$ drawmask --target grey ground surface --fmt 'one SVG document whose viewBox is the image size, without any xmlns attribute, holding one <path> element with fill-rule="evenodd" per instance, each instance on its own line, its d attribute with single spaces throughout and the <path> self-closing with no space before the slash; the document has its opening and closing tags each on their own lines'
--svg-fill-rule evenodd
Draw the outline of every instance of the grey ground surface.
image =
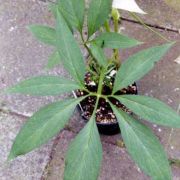
<svg viewBox="0 0 180 180">
<path fill-rule="evenodd" d="M 70 142 L 85 123 L 82 119 L 77 111 L 71 119 L 71 123 L 55 138 L 39 149 L 25 156 L 18 158 L 11 163 L 7 163 L 6 159 L 14 139 L 19 130 L 30 115 L 44 105 L 55 100 L 64 98 L 64 96 L 54 98 L 50 97 L 39 98 L 23 96 L 6 96 L 0 95 L 0 179 L 5 180 L 38 180 L 42 179 L 57 180 L 63 178 L 64 160 L 65 152 Z M 47 3 L 39 0 L 0 0 L 0 90 L 8 87 L 28 77 L 46 73 L 67 76 L 66 72 L 60 66 L 47 73 L 44 69 L 47 60 L 53 49 L 37 42 L 26 29 L 26 25 L 34 23 L 39 24 L 39 23 L 53 25 L 54 23 L 52 17 L 47 8 Z M 180 54 L 180 43 L 178 42 L 166 56 L 156 66 L 151 72 L 138 82 L 139 93 L 155 97 L 169 104 L 172 108 L 177 109 L 180 103 L 180 64 L 173 62 Z M 103 164 L 99 180 L 145 180 L 149 178 L 144 175 L 129 157 L 125 148 L 120 146 L 121 138 L 118 134 L 114 136 L 101 136 L 103 144 Z M 169 31 L 165 30 L 160 30 L 162 34 L 171 40 L 180 41 L 180 35 L 178 31 L 180 28 L 180 13 L 173 9 L 168 7 L 162 0 L 153 1 L 147 0 L 146 2 L 139 0 L 139 3 L 149 15 L 143 17 L 146 22 L 155 25 L 170 29 Z M 146 30 L 136 23 L 130 22 L 132 18 L 124 12 L 125 19 L 122 23 L 124 33 L 136 38 L 146 43 L 141 47 L 135 48 L 121 53 L 121 58 L 124 59 L 137 50 L 162 42 L 158 37 Z M 166 128 L 154 125 L 150 125 L 166 149 L 169 157 L 180 159 L 180 131 Z M 180 167 L 174 164 L 173 169 L 173 180 L 180 180 Z M 167 141 L 172 133 L 170 142 Z"/>
</svg>

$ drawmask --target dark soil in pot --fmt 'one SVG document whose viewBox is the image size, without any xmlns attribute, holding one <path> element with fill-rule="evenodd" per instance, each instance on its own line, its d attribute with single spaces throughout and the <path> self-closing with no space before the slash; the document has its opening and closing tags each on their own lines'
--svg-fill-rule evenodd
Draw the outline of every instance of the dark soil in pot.
<svg viewBox="0 0 180 180">
<path fill-rule="evenodd" d="M 105 99 L 101 98 L 100 98 L 98 106 L 96 113 L 96 122 L 99 132 L 100 133 L 106 135 L 112 135 L 116 134 L 121 132 L 120 131 L 119 126 L 116 118 L 109 104 Z M 82 117 L 86 120 L 88 120 L 91 116 L 93 112 L 96 100 L 96 96 L 90 96 L 85 99 L 79 104 L 79 109 Z M 85 80 L 87 89 L 88 89 L 92 92 L 96 92 L 97 90 L 97 84 L 92 81 L 91 79 L 91 75 L 90 73 L 86 73 Z M 128 94 L 137 94 L 137 87 L 135 82 L 133 85 L 129 86 L 126 88 L 121 90 L 116 93 L 117 95 Z M 110 98 L 111 102 L 119 108 L 125 111 L 130 114 L 133 113 L 128 109 L 122 104 L 114 98 Z M 103 94 L 106 95 L 110 95 L 112 90 L 104 83 L 103 90 Z M 80 97 L 87 94 L 87 92 L 78 90 L 74 92 L 74 96 L 76 97 Z M 111 84 L 113 84 L 114 80 L 114 76 L 112 77 L 111 78 Z"/>
</svg>

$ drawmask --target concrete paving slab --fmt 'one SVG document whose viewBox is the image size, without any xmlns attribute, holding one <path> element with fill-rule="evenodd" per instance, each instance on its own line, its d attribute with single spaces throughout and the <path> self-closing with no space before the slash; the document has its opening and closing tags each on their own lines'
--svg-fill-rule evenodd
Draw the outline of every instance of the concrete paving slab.
<svg viewBox="0 0 180 180">
<path fill-rule="evenodd" d="M 0 179 L 3 180 L 40 180 L 41 177 L 43 173 L 44 169 L 50 158 L 49 155 L 51 151 L 52 145 L 52 141 L 45 145 L 39 149 L 32 152 L 27 155 L 19 157 L 13 161 L 8 163 L 7 160 L 8 155 L 12 145 L 14 139 L 22 125 L 25 123 L 25 119 L 21 117 L 13 116 L 8 114 L 0 113 L 0 166 Z"/>
<path fill-rule="evenodd" d="M 150 178 L 145 175 L 131 159 L 127 152 L 125 148 L 121 148 L 117 146 L 107 143 L 103 142 L 103 157 L 102 166 L 99 178 L 97 179 L 102 180 L 132 180 L 130 179 L 139 180 L 150 180 Z M 68 131 L 64 131 L 59 135 L 58 139 L 58 143 L 54 146 L 53 153 L 53 157 L 49 164 L 46 167 L 46 169 L 42 178 L 44 180 L 63 180 L 63 175 L 65 164 L 65 155 L 68 147 L 70 143 L 74 138 L 76 134 L 72 132 Z M 178 180 L 180 176 L 179 169 L 178 167 L 174 166 L 173 169 L 173 180 Z"/>
<path fill-rule="evenodd" d="M 0 88 L 1 90 L 31 76 L 34 76 L 46 73 L 44 69 L 47 62 L 48 56 L 52 53 L 53 49 L 42 44 L 36 41 L 31 34 L 27 31 L 26 26 L 33 23 L 46 24 L 52 25 L 53 23 L 52 17 L 47 8 L 47 4 L 34 0 L 18 0 L 14 1 L 8 0 L 0 3 L 0 60 Z M 25 156 L 16 159 L 10 164 L 6 164 L 6 160 L 10 150 L 13 141 L 20 128 L 25 122 L 30 115 L 44 105 L 58 99 L 62 99 L 62 97 L 50 97 L 38 98 L 27 96 L 14 95 L 10 96 L 4 96 L 0 95 L 0 105 L 3 101 L 7 108 L 11 110 L 15 113 L 21 116 L 17 116 L 8 114 L 0 114 L 0 154 L 1 158 L 0 169 L 0 179 L 5 180 L 13 179 L 14 180 L 25 180 L 40 179 L 44 169 L 49 159 L 49 155 L 51 151 L 52 141 L 48 144 L 37 150 Z M 59 75 L 66 74 L 63 68 L 58 68 L 48 73 L 50 74 Z"/>
<path fill-rule="evenodd" d="M 173 61 L 179 56 L 180 42 L 179 44 L 180 35 L 176 33 L 170 33 L 163 31 L 161 33 L 171 41 L 177 41 L 176 45 L 167 53 L 167 55 L 162 58 L 162 60 L 157 63 L 152 71 L 150 71 L 147 75 L 137 82 L 139 94 L 154 97 L 159 99 L 164 102 L 170 106 L 175 110 L 177 110 L 179 106 L 180 102 L 180 65 Z M 141 26 L 136 26 L 132 23 L 124 22 L 123 26 L 126 30 L 122 31 L 132 37 L 134 37 L 145 43 L 142 47 L 144 48 L 149 47 L 156 44 L 165 43 L 155 35 L 150 33 Z M 163 144 L 167 144 L 171 130 L 170 128 L 165 128 L 161 126 L 151 125 L 155 132 L 158 136 Z M 174 134 L 173 139 L 170 144 L 174 141 L 177 142 L 175 146 L 169 144 L 170 149 L 169 150 L 169 154 L 171 151 L 171 155 L 176 156 L 176 158 L 180 158 L 179 154 L 180 150 L 180 145 L 179 141 L 180 137 L 180 130 L 174 130 Z M 125 51 L 121 52 L 122 59 L 126 59 L 130 54 L 137 52 L 137 50 L 142 49 L 140 46 L 139 48 L 135 48 Z"/>
<path fill-rule="evenodd" d="M 14 1 L 8 0 L 3 2 L 0 6 L 1 11 L 0 22 L 1 23 L 0 30 L 0 65 L 1 63 L 0 72 L 0 89 L 6 88 L 16 84 L 19 82 L 32 76 L 36 76 L 46 74 L 62 75 L 67 76 L 67 74 L 64 69 L 60 67 L 51 71 L 50 70 L 47 74 L 44 68 L 48 60 L 48 56 L 53 52 L 53 48 L 40 43 L 36 40 L 26 28 L 30 24 L 37 24 L 52 25 L 53 23 L 52 16 L 48 10 L 47 4 L 37 0 L 18 0 Z M 43 98 L 39 97 L 35 97 L 16 95 L 9 95 L 7 96 L 1 96 L 1 101 L 5 100 L 8 107 L 17 111 L 27 114 L 31 114 L 38 109 L 43 105 L 53 101 L 56 99 L 62 99 L 62 97 L 45 97 Z"/>
<path fill-rule="evenodd" d="M 180 30 L 180 2 L 176 0 L 158 0 L 154 1 L 150 0 L 142 1 L 144 0 L 137 0 L 138 5 L 146 12 L 149 14 L 145 15 L 140 15 L 141 17 L 146 23 L 159 26 L 166 28 Z M 122 12 L 123 16 L 130 19 L 134 19 L 128 15 L 128 13 Z"/>
<path fill-rule="evenodd" d="M 47 61 L 47 57 L 52 51 L 52 49 L 37 42 L 25 28 L 26 25 L 34 23 L 53 24 L 52 17 L 47 9 L 47 4 L 36 0 L 19 0 L 13 1 L 7 0 L 0 4 L 0 21 L 1 25 L 0 30 L 0 62 L 2 66 L 0 68 L 0 89 L 5 88 L 22 80 L 28 77 L 46 73 L 43 69 Z M 1 143 L 3 145 L 1 149 L 3 159 L 1 166 L 0 179 L 21 179 L 17 175 L 22 174 L 22 179 L 40 179 L 43 169 L 46 165 L 51 154 L 51 143 L 43 148 L 33 153 L 21 158 L 19 158 L 6 169 L 2 170 L 3 165 L 10 148 L 12 141 L 25 120 L 14 116 L 3 117 L 6 115 L 0 115 L 3 120 L 3 124 L 0 128 L 2 134 Z M 139 88 L 139 93 L 156 97 L 167 103 L 176 110 L 180 102 L 180 66 L 173 61 L 179 56 L 179 50 L 180 44 L 177 44 L 166 56 L 161 62 L 157 63 L 155 69 L 138 82 Z M 125 150 L 116 146 L 117 142 L 120 138 L 118 134 L 115 136 L 102 136 L 105 158 L 100 178 L 103 180 L 114 177 L 115 180 L 119 177 L 129 180 L 137 176 L 140 180 L 147 177 L 140 173 L 135 165 L 129 158 Z M 65 128 L 68 130 L 60 134 L 60 138 L 55 148 L 53 158 L 46 170 L 49 173 L 46 178 L 58 179 L 58 177 L 62 177 L 64 165 L 64 154 L 69 142 L 79 130 L 86 124 L 75 110 L 75 114 L 71 119 L 70 124 Z M 40 107 L 55 100 L 63 98 L 61 97 L 51 97 L 39 98 L 24 96 L 4 96 L 0 95 L 1 101 L 5 102 L 7 106 L 15 111 L 28 116 L 35 112 Z M 160 126 L 152 125 L 154 131 L 166 148 L 168 143 L 167 151 L 170 157 L 180 159 L 180 141 L 180 130 L 174 130 L 169 144 L 168 141 L 171 130 Z M 148 47 L 154 44 L 163 42 L 151 33 L 139 26 L 131 23 L 123 22 L 125 33 L 140 40 L 148 43 L 144 44 L 143 48 Z M 180 40 L 180 37 L 178 33 L 163 32 L 162 33 L 171 40 Z M 138 47 L 121 53 L 122 60 L 132 54 L 143 47 Z M 67 74 L 61 66 L 48 73 L 67 76 Z M 146 21 L 151 23 L 162 22 L 163 27 L 169 17 L 169 15 L 161 21 L 159 14 L 165 16 L 161 11 L 158 15 L 159 22 L 156 18 L 151 21 Z M 170 19 L 170 24 L 174 27 L 179 28 L 178 14 L 172 15 L 177 21 L 177 24 Z M 174 171 L 174 180 L 180 178 L 180 168 L 175 166 Z M 142 7 L 147 8 L 155 8 L 156 2 L 147 1 L 148 7 L 144 2 Z M 115 156 L 122 155 L 118 161 Z M 166 8 L 162 11 L 168 11 Z M 124 161 L 122 165 L 121 161 Z M 116 168 L 116 162 L 118 165 Z"/>
<path fill-rule="evenodd" d="M 169 33 L 161 30 L 161 34 L 168 38 L 171 41 L 175 41 L 177 42 L 171 49 L 162 59 L 162 60 L 155 64 L 154 69 L 152 70 L 138 82 L 139 88 L 139 93 L 147 95 L 156 97 L 167 103 L 175 109 L 177 109 L 179 104 L 180 98 L 180 93 L 179 95 L 180 89 L 180 65 L 174 62 L 174 61 L 179 55 L 180 44 L 179 39 L 180 41 L 180 35 L 176 33 Z M 143 42 L 145 43 L 141 46 L 134 48 L 130 49 L 121 51 L 121 59 L 123 60 L 127 59 L 130 55 L 138 51 L 139 50 L 144 49 L 150 47 L 154 45 L 158 45 L 166 42 L 162 40 L 158 37 L 141 26 L 126 22 L 122 22 L 124 23 L 122 25 L 124 29 L 122 32 Z"/>
<path fill-rule="evenodd" d="M 180 66 L 173 61 L 179 54 L 179 44 L 176 44 L 172 49 L 163 59 L 163 60 L 157 63 L 155 69 L 151 71 L 148 75 L 138 82 L 139 90 L 139 94 L 147 95 L 155 97 L 163 101 L 171 106 L 172 108 L 177 109 L 180 102 L 179 94 L 178 89 L 176 89 L 180 87 Z M 122 164 L 118 161 L 116 156 L 112 153 L 116 152 L 120 156 L 122 152 L 127 150 L 118 147 L 117 142 L 120 139 L 118 135 L 109 137 L 105 136 L 102 136 L 102 140 L 104 145 L 104 153 L 108 155 L 104 158 L 100 179 L 105 180 L 105 179 L 114 178 L 114 180 L 125 179 L 129 180 L 133 178 L 138 180 L 141 179 L 149 179 L 142 174 L 138 172 L 137 167 L 132 163 L 127 154 L 123 155 L 124 159 Z M 165 148 L 171 158 L 180 158 L 179 154 L 180 150 L 179 144 L 180 130 L 174 130 L 170 142 L 169 139 L 171 129 L 160 126 L 148 124 L 154 131 Z M 130 23 L 124 22 L 123 24 L 126 33 L 142 41 L 149 42 L 143 45 L 143 48 L 158 44 L 163 42 L 152 34 L 150 34 L 140 26 L 135 25 Z M 61 142 L 60 142 L 57 149 L 56 149 L 53 160 L 48 169 L 48 174 L 47 178 L 56 180 L 57 179 L 62 179 L 63 175 L 62 172 L 64 167 L 62 164 L 64 155 L 60 151 L 62 148 Z M 121 58 L 125 59 L 131 54 L 142 48 L 142 46 L 138 48 L 134 48 L 121 53 Z M 162 33 L 171 40 L 177 40 L 180 38 L 178 34 L 174 33 L 166 33 Z M 174 180 L 179 178 L 179 167 L 173 167 Z M 75 122 L 71 128 L 77 132 L 80 128 L 76 131 L 77 127 Z M 67 142 L 67 139 L 63 141 Z M 116 150 L 119 148 L 122 150 Z M 60 164 L 58 169 L 58 163 Z M 121 169 L 118 171 L 119 167 Z M 69 135 L 66 136 L 69 138 Z M 63 147 L 65 146 L 63 143 Z"/>
<path fill-rule="evenodd" d="M 99 180 L 110 180 L 108 179 L 117 180 L 123 179 L 124 180 L 128 180 L 136 178 L 139 180 L 144 180 L 148 179 L 141 173 L 137 167 L 132 161 L 127 153 L 125 149 L 119 148 L 118 146 L 114 146 L 106 143 L 103 143 L 103 158 L 102 167 L 100 175 Z M 69 144 L 73 139 L 75 136 L 75 134 L 71 132 L 67 131 L 63 131 L 59 137 L 59 142 L 55 148 L 54 157 L 50 163 L 46 170 L 46 175 L 45 173 L 43 179 L 50 180 L 62 180 L 63 178 L 64 164 L 64 160 L 65 154 Z"/>
</svg>

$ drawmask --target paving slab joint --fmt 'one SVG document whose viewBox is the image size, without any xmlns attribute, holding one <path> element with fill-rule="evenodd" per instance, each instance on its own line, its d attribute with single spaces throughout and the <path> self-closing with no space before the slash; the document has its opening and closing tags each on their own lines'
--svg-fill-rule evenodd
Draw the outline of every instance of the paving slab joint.
<svg viewBox="0 0 180 180">
<path fill-rule="evenodd" d="M 180 34 L 180 29 L 174 28 L 175 27 L 170 28 L 165 26 L 164 28 L 164 26 L 160 26 L 156 24 L 145 23 L 147 26 L 157 29 L 165 31 L 172 32 Z M 132 19 L 126 18 L 122 16 L 121 19 L 121 20 L 137 24 L 141 25 L 141 23 L 137 21 Z M 45 3 L 49 3 L 50 2 L 51 3 L 55 3 L 55 1 L 51 0 L 38 0 L 41 1 Z"/>
<path fill-rule="evenodd" d="M 157 29 L 165 31 L 172 32 L 180 34 L 180 29 L 174 28 L 165 27 L 161 26 L 155 24 L 145 23 L 147 26 Z M 120 18 L 124 21 L 125 21 L 140 25 L 141 25 L 141 23 L 135 20 L 130 19 L 123 17 Z"/>
<path fill-rule="evenodd" d="M 23 113 L 15 110 L 4 108 L 6 107 L 0 107 L 0 112 L 1 112 L 8 115 L 8 114 L 11 115 L 12 115 L 25 118 L 29 118 L 33 115 L 30 113 Z"/>
</svg>

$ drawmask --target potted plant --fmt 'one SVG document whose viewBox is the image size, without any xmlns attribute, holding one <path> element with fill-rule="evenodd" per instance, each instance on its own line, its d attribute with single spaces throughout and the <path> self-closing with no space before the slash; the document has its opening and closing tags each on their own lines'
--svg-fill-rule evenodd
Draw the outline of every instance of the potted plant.
<svg viewBox="0 0 180 180">
<path fill-rule="evenodd" d="M 107 125 L 115 123 L 120 128 L 122 137 L 128 151 L 132 158 L 147 175 L 156 180 L 168 180 L 172 179 L 171 170 L 167 157 L 161 145 L 156 137 L 149 128 L 140 121 L 132 116 L 132 112 L 141 117 L 145 120 L 156 124 L 178 128 L 180 127 L 180 118 L 176 112 L 159 100 L 145 96 L 137 95 L 137 90 L 135 82 L 141 78 L 152 69 L 155 63 L 161 59 L 174 43 L 170 42 L 165 44 L 152 47 L 138 52 L 130 57 L 123 63 L 120 61 L 118 49 L 124 49 L 136 46 L 143 43 L 118 32 L 119 13 L 116 9 L 112 9 L 112 1 L 108 0 L 91 0 L 86 12 L 84 0 L 60 0 L 50 6 L 56 20 L 56 28 L 38 25 L 33 25 L 29 26 L 29 30 L 41 41 L 47 44 L 54 46 L 55 50 L 48 63 L 48 67 L 53 67 L 61 62 L 65 68 L 74 79 L 72 80 L 57 76 L 42 76 L 36 77 L 26 80 L 15 86 L 7 90 L 8 93 L 20 93 L 38 96 L 57 95 L 67 92 L 74 92 L 75 98 L 55 102 L 42 108 L 32 116 L 22 128 L 17 136 L 15 140 L 8 158 L 10 160 L 27 153 L 47 142 L 61 131 L 67 123 L 77 105 L 80 104 L 83 109 L 87 114 L 88 122 L 71 144 L 66 155 L 66 163 L 64 175 L 64 180 L 97 180 L 101 164 L 102 156 L 102 150 L 99 133 L 97 127 L 98 123 Z M 144 13 L 133 0 L 126 0 L 126 2 L 119 0 L 113 0 L 113 7 L 117 7 L 123 9 L 140 13 Z M 81 43 L 88 52 L 88 56 L 85 62 L 78 43 L 79 41 L 74 38 L 73 32 L 78 32 L 81 38 Z M 112 49 L 112 57 L 107 57 L 104 52 L 105 47 Z M 85 18 L 87 16 L 87 36 L 83 33 Z M 114 32 L 112 32 L 110 27 L 111 17 L 114 25 Z M 131 5 L 134 5 L 132 9 Z"/>
</svg>

